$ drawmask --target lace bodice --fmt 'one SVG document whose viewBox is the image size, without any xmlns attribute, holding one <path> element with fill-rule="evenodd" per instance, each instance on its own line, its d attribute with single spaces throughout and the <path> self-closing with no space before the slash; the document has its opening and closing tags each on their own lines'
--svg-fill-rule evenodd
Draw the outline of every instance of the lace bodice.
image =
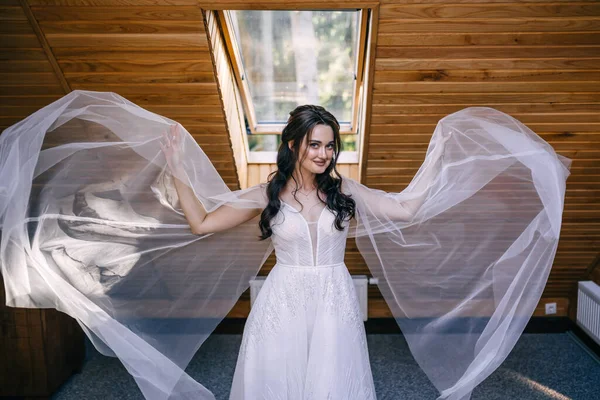
<svg viewBox="0 0 600 400">
<path fill-rule="evenodd" d="M 278 263 L 297 265 L 323 265 L 343 262 L 349 224 L 348 220 L 343 222 L 344 231 L 340 231 L 334 227 L 335 213 L 324 205 L 315 221 L 308 221 L 301 212 L 286 202 L 282 201 L 280 211 L 271 222 L 271 227 L 273 232 L 272 239 Z"/>
</svg>

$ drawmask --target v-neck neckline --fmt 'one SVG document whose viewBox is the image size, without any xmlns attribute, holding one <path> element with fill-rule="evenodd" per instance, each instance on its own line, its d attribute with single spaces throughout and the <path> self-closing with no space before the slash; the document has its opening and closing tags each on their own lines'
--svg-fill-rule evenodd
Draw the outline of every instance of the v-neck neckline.
<svg viewBox="0 0 600 400">
<path fill-rule="evenodd" d="M 327 205 L 325 205 L 321 211 L 316 221 L 310 221 L 312 222 L 307 221 L 303 214 L 302 214 L 300 210 L 298 210 L 290 204 L 285 201 L 282 199 L 280 199 L 281 203 L 282 203 L 288 206 L 298 214 L 300 215 L 300 216 L 307 224 L 316 223 L 318 224 L 325 210 L 326 208 L 327 210 Z"/>
<path fill-rule="evenodd" d="M 298 214 L 303 221 L 306 227 L 306 231 L 308 236 L 308 240 L 311 251 L 311 259 L 313 266 L 317 265 L 318 258 L 319 244 L 319 223 L 323 215 L 325 210 L 327 209 L 327 205 L 322 209 L 316 221 L 309 223 L 299 210 L 296 209 L 284 200 L 280 198 L 280 202 L 288 206 Z M 316 234 L 315 240 L 316 248 L 314 248 L 311 234 L 310 223 L 316 223 L 317 225 L 315 230 Z"/>
</svg>

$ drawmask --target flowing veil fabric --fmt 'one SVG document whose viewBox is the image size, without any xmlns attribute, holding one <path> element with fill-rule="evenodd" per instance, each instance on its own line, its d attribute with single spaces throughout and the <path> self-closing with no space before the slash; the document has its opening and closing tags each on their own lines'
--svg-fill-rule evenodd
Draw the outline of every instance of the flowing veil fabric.
<svg viewBox="0 0 600 400">
<path fill-rule="evenodd" d="M 347 183 L 357 202 L 359 221 L 355 235 L 358 248 L 364 258 L 399 326 L 415 359 L 441 394 L 439 399 L 468 400 L 472 390 L 497 368 L 513 348 L 539 302 L 552 266 L 559 239 L 566 185 L 571 160 L 555 153 L 552 147 L 519 121 L 493 108 L 470 107 L 445 117 L 436 126 L 425 161 L 407 188 L 400 193 L 388 193 L 368 188 L 352 180 Z M 410 222 L 396 222 L 392 217 L 399 203 L 413 200 L 422 192 L 415 189 L 432 159 L 428 156 L 443 134 L 452 137 L 446 142 L 439 172 L 427 185 L 425 200 Z"/>
<path fill-rule="evenodd" d="M 101 353 L 119 358 L 148 399 L 215 399 L 211 392 L 184 372 L 192 356 L 245 290 L 273 249 L 271 240 L 259 241 L 258 217 L 226 232 L 193 236 L 180 208 L 171 175 L 159 145 L 163 132 L 176 122 L 147 111 L 113 93 L 74 91 L 4 131 L 0 137 L 0 265 L 6 292 L 6 304 L 15 307 L 57 308 L 75 318 Z M 552 147 L 516 119 L 491 108 L 471 107 L 442 118 L 435 129 L 423 164 L 408 187 L 400 193 L 386 193 L 345 178 L 344 188 L 357 202 L 357 221 L 351 232 L 408 343 L 414 357 L 441 394 L 439 399 L 468 399 L 473 389 L 502 363 L 518 339 L 539 300 L 552 265 L 559 237 L 566 181 L 571 160 L 555 154 Z M 185 129 L 182 146 L 185 175 L 178 178 L 188 183 L 209 212 L 219 207 L 265 208 L 265 184 L 237 191 L 229 190 L 209 160 Z M 442 135 L 452 132 L 438 170 L 425 191 L 417 190 Z M 424 195 L 424 202 L 410 221 L 394 219 L 399 206 Z M 60 144 L 42 150 L 42 145 Z"/>
</svg>

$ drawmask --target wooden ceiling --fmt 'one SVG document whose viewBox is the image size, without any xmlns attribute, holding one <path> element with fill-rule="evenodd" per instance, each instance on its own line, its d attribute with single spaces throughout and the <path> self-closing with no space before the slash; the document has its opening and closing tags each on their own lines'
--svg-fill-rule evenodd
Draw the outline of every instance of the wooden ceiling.
<svg viewBox="0 0 600 400">
<path fill-rule="evenodd" d="M 238 188 L 237 174 L 233 167 L 231 145 L 226 129 L 222 105 L 214 75 L 201 9 L 187 1 L 180 5 L 166 5 L 170 2 L 127 1 L 119 2 L 26 1 L 8 0 L 0 6 L 0 31 L 2 35 L 1 98 L 3 108 L 1 124 L 3 129 L 39 108 L 76 89 L 114 91 L 141 106 L 182 123 L 211 159 L 227 184 L 233 188 Z M 150 3 L 165 4 L 156 7 Z M 103 4 L 97 7 L 89 4 Z"/>
<path fill-rule="evenodd" d="M 469 0 L 392 0 L 372 3 L 378 20 L 371 110 L 370 108 L 363 184 L 389 191 L 402 191 L 420 166 L 431 135 L 439 118 L 468 106 L 490 106 L 515 116 L 549 142 L 559 153 L 573 159 L 572 174 L 568 180 L 563 229 L 559 249 L 544 297 L 568 298 L 576 281 L 584 278 L 600 249 L 600 33 L 600 4 L 596 0 L 547 2 L 543 1 Z M 4 0 L 0 6 L 0 126 L 1 130 L 74 89 L 114 91 L 145 108 L 179 121 L 191 132 L 231 189 L 239 187 L 231 145 L 203 17 L 203 9 L 322 7 L 321 3 L 289 2 L 278 0 L 255 1 L 149 0 Z M 330 7 L 357 7 L 358 1 L 335 1 Z"/>
</svg>

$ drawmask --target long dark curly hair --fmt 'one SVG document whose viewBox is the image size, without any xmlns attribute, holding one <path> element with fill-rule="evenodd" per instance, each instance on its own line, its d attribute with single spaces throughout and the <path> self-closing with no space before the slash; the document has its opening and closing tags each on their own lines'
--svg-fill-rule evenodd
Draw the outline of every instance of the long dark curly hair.
<svg viewBox="0 0 600 400">
<path fill-rule="evenodd" d="M 282 132 L 281 143 L 278 150 L 277 159 L 277 169 L 268 175 L 266 192 L 268 199 L 268 204 L 262 212 L 259 224 L 261 232 L 260 240 L 265 240 L 273 234 L 270 223 L 280 210 L 281 204 L 279 197 L 280 193 L 290 178 L 297 182 L 292 173 L 295 168 L 297 162 L 303 162 L 296 157 L 300 152 L 300 147 L 305 136 L 308 135 L 307 143 L 310 143 L 312 131 L 316 125 L 327 125 L 332 128 L 334 135 L 334 152 L 332 160 L 324 172 L 316 175 L 316 182 L 318 190 L 326 194 L 326 206 L 336 213 L 334 225 L 339 231 L 343 230 L 342 221 L 354 217 L 355 211 L 355 202 L 352 198 L 341 191 L 342 177 L 336 169 L 337 158 L 342 148 L 342 144 L 339 131 L 340 127 L 336 118 L 323 107 L 314 105 L 302 105 L 291 111 L 286 125 Z M 293 150 L 288 147 L 288 141 L 293 141 Z"/>
</svg>

